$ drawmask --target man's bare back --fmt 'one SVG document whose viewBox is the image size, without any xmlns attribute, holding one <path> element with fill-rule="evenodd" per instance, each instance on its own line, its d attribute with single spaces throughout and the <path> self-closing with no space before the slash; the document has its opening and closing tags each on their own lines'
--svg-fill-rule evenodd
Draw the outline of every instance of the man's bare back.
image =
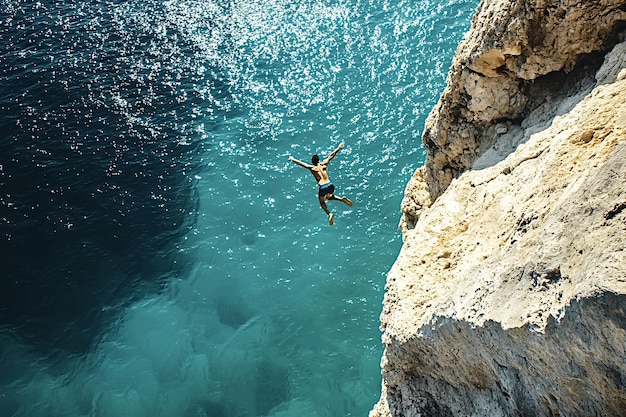
<svg viewBox="0 0 626 417">
<path fill-rule="evenodd" d="M 315 178 L 319 186 L 329 182 L 328 169 L 328 168 L 327 164 L 321 163 L 320 162 L 317 166 L 313 166 L 310 170 Z"/>
<path fill-rule="evenodd" d="M 341 201 L 350 206 L 353 204 L 347 197 L 338 198 L 334 194 L 335 187 L 330 181 L 328 173 L 328 164 L 335 156 L 344 145 L 342 142 L 325 160 L 320 162 L 318 154 L 313 155 L 312 160 L 312 164 L 305 163 L 290 156 L 289 160 L 305 168 L 309 169 L 317 181 L 319 188 L 318 194 L 320 205 L 328 216 L 330 225 L 334 225 L 334 216 L 327 207 L 326 202 L 328 200 L 334 200 Z"/>
</svg>

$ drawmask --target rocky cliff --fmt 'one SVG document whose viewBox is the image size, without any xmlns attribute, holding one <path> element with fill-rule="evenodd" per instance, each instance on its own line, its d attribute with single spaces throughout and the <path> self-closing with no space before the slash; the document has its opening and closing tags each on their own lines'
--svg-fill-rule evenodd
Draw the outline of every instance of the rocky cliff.
<svg viewBox="0 0 626 417">
<path fill-rule="evenodd" d="M 381 320 L 385 350 L 382 361 L 383 383 L 381 399 L 369 416 L 626 416 L 626 44 L 624 38 L 626 7 L 625 0 L 485 0 L 479 7 L 466 40 L 459 46 L 444 93 L 426 122 L 423 140 L 428 152 L 427 160 L 408 183 L 402 208 L 403 249 L 388 276 Z"/>
</svg>

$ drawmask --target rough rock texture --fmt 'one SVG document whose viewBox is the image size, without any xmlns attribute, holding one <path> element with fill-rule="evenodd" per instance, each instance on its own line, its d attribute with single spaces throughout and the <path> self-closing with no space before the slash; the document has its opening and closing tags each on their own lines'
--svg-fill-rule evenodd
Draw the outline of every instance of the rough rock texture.
<svg viewBox="0 0 626 417">
<path fill-rule="evenodd" d="M 457 51 L 448 86 L 428 120 L 423 140 L 429 151 L 427 162 L 409 181 L 402 206 L 404 246 L 388 276 L 381 320 L 385 350 L 381 365 L 383 374 L 382 396 L 369 417 L 404 416 L 626 416 L 626 43 L 618 43 L 626 3 L 608 0 L 551 2 L 490 0 L 480 6 L 467 41 Z"/>
<path fill-rule="evenodd" d="M 493 144 L 502 123 L 519 123 L 545 94 L 542 88 L 538 89 L 534 86 L 544 78 L 549 83 L 557 78 L 554 73 L 570 74 L 587 59 L 593 59 L 595 53 L 603 54 L 617 43 L 617 35 L 625 28 L 626 14 L 626 2 L 621 0 L 483 0 L 472 22 L 472 27 L 468 37 L 459 47 L 450 71 L 447 88 L 426 122 L 423 140 L 428 152 L 424 169 L 414 181 L 423 181 L 425 185 L 417 187 L 428 191 L 403 204 L 403 228 L 413 228 L 423 207 L 427 207 L 445 190 L 451 181 L 471 166 L 476 157 Z"/>
</svg>

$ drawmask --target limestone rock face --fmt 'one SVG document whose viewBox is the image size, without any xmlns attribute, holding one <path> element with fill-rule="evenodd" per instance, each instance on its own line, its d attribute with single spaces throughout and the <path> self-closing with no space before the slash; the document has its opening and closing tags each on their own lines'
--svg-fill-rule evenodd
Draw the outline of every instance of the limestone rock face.
<svg viewBox="0 0 626 417">
<path fill-rule="evenodd" d="M 388 275 L 381 322 L 385 351 L 381 364 L 383 376 L 382 396 L 369 417 L 466 416 L 626 416 L 626 43 L 619 43 L 618 29 L 626 2 L 534 1 L 509 2 L 490 0 L 480 5 L 470 35 L 457 52 L 447 88 L 430 116 L 424 138 L 430 156 L 408 183 L 402 207 L 403 249 Z M 590 59 L 586 54 L 593 50 L 600 51 Z M 558 17 L 572 21 L 558 24 Z"/>
<path fill-rule="evenodd" d="M 594 53 L 604 53 L 617 42 L 617 35 L 626 21 L 625 0 L 483 0 L 472 22 L 472 27 L 466 40 L 459 46 L 449 74 L 448 85 L 426 123 L 423 139 L 428 153 L 422 176 L 429 192 L 429 197 L 416 204 L 427 208 L 447 187 L 451 181 L 471 166 L 475 158 L 493 143 L 496 124 L 514 122 L 527 116 L 544 92 L 533 87 L 536 81 L 553 76 L 555 72 L 570 73 L 586 58 L 592 58 Z M 420 214 L 408 211 L 403 224 L 414 225 Z"/>
</svg>

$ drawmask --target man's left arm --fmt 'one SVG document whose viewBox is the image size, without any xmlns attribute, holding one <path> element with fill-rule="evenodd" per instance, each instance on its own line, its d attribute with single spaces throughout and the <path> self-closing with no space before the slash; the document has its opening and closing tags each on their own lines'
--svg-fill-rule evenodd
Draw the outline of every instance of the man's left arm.
<svg viewBox="0 0 626 417">
<path fill-rule="evenodd" d="M 339 151 L 341 149 L 344 147 L 344 142 L 340 143 L 338 147 L 328 156 L 324 162 L 324 164 L 326 164 L 330 162 L 336 155 Z"/>
</svg>

